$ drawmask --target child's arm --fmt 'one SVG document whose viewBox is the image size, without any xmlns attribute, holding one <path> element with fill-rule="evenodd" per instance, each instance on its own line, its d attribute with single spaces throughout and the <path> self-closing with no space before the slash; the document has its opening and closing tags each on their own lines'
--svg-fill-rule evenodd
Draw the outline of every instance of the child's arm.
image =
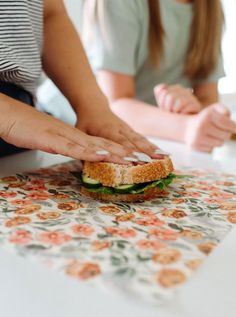
<svg viewBox="0 0 236 317">
<path fill-rule="evenodd" d="M 129 124 L 137 131 L 145 135 L 151 135 L 159 137 L 187 143 L 193 148 L 205 151 L 210 151 L 216 146 L 220 146 L 224 141 L 228 139 L 235 128 L 235 124 L 232 123 L 227 114 L 220 113 L 215 105 L 195 115 L 191 115 L 177 114 L 161 110 L 156 107 L 135 99 L 135 85 L 134 78 L 128 75 L 120 74 L 103 70 L 99 70 L 97 74 L 98 81 L 103 91 L 107 96 L 110 102 L 113 111 Z"/>
</svg>

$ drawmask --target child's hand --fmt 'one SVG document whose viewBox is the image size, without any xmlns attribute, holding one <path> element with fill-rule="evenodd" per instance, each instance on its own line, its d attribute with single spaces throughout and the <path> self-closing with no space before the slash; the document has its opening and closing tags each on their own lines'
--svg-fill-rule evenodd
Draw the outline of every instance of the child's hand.
<svg viewBox="0 0 236 317">
<path fill-rule="evenodd" d="M 230 118 L 229 112 L 226 107 L 220 104 L 214 104 L 209 106 L 198 114 L 191 116 L 187 126 L 185 139 L 187 144 L 192 148 L 199 151 L 210 152 L 216 147 L 223 146 L 224 142 L 230 139 L 232 133 L 236 131 L 236 125 Z"/>
<path fill-rule="evenodd" d="M 203 108 L 197 98 L 193 95 L 191 91 L 179 85 L 173 85 L 169 86 L 164 84 L 159 84 L 154 89 L 154 93 L 158 106 L 162 109 L 166 111 L 177 113 L 188 114 L 192 114 L 200 112 Z"/>
</svg>

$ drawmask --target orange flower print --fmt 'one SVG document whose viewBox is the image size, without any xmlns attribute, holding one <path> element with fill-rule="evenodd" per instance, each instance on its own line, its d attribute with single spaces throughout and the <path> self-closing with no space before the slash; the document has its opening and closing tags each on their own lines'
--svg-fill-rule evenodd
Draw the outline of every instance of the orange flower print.
<svg viewBox="0 0 236 317">
<path fill-rule="evenodd" d="M 5 199 L 9 198 L 13 198 L 17 196 L 17 193 L 15 192 L 9 191 L 11 192 L 4 191 L 0 191 L 0 197 L 3 198 L 7 198 Z"/>
<path fill-rule="evenodd" d="M 215 186 L 208 184 L 203 184 L 195 186 L 195 188 L 200 189 L 198 190 L 209 191 L 217 190 L 219 189 Z"/>
<path fill-rule="evenodd" d="M 186 261 L 185 264 L 190 270 L 195 271 L 196 271 L 201 264 L 203 260 L 201 259 L 191 259 L 193 260 Z"/>
<path fill-rule="evenodd" d="M 125 215 L 120 215 L 116 216 L 116 221 L 119 222 L 125 222 L 130 221 L 135 218 L 134 214 L 123 214 Z"/>
<path fill-rule="evenodd" d="M 190 170 L 192 171 L 188 171 L 188 175 L 197 176 L 207 176 L 208 174 L 208 172 L 207 171 L 197 170 Z M 181 172 L 182 174 L 184 173 L 182 172 Z"/>
<path fill-rule="evenodd" d="M 184 196 L 195 198 L 201 197 L 202 196 L 201 193 L 197 192 L 185 191 L 181 191 L 183 192 L 178 192 L 179 195 Z"/>
<path fill-rule="evenodd" d="M 201 240 L 203 238 L 203 234 L 202 233 L 198 231 L 194 231 L 189 229 L 184 229 L 186 230 L 181 231 L 180 235 L 185 238 L 191 240 Z"/>
<path fill-rule="evenodd" d="M 69 211 L 73 211 L 78 209 L 79 208 L 79 204 L 77 202 L 71 201 L 70 202 L 60 203 L 58 204 L 57 208 L 61 210 Z"/>
<path fill-rule="evenodd" d="M 211 192 L 211 196 L 214 198 L 227 199 L 233 198 L 234 196 L 234 194 L 223 191 L 217 190 Z"/>
<path fill-rule="evenodd" d="M 15 212 L 17 214 L 22 215 L 26 215 L 31 214 L 41 209 L 41 206 L 39 205 L 29 205 L 31 206 L 26 206 L 22 208 L 18 208 Z"/>
<path fill-rule="evenodd" d="M 15 217 L 10 219 L 6 221 L 5 226 L 10 228 L 11 227 L 22 225 L 23 225 L 27 224 L 31 222 L 31 219 L 28 217 L 22 217 L 18 216 L 20 217 Z"/>
<path fill-rule="evenodd" d="M 112 235 L 115 236 L 125 238 L 132 238 L 136 236 L 136 231 L 134 229 L 130 228 L 122 228 L 112 227 L 109 227 L 105 228 L 105 229 L 107 233 Z"/>
<path fill-rule="evenodd" d="M 72 229 L 75 234 L 80 236 L 87 237 L 91 235 L 94 231 L 94 230 L 90 225 L 86 224 L 77 224 L 73 226 L 72 225 Z"/>
<path fill-rule="evenodd" d="M 171 288 L 179 285 L 184 283 L 186 281 L 186 277 L 184 273 L 182 271 L 175 269 L 162 269 L 157 275 L 157 281 L 162 287 L 167 288 Z"/>
<path fill-rule="evenodd" d="M 21 188 L 27 191 L 42 191 L 46 190 L 46 188 L 44 184 L 26 184 L 22 186 L 21 187 Z"/>
<path fill-rule="evenodd" d="M 216 243 L 211 241 L 209 241 L 198 245 L 198 249 L 203 253 L 207 255 L 216 247 Z"/>
<path fill-rule="evenodd" d="M 218 199 L 214 198 L 215 199 L 211 198 L 205 198 L 204 201 L 205 202 L 209 204 L 219 204 L 223 202 L 223 200 L 222 199 Z"/>
<path fill-rule="evenodd" d="M 71 240 L 71 236 L 65 233 L 56 231 L 51 231 L 49 232 L 43 232 L 38 235 L 38 240 L 45 243 L 52 245 L 57 245 L 55 246 L 61 245 Z"/>
<path fill-rule="evenodd" d="M 99 210 L 103 213 L 107 214 L 108 215 L 115 215 L 121 212 L 121 211 L 118 207 L 112 206 L 101 206 L 103 207 L 99 207 Z"/>
<path fill-rule="evenodd" d="M 136 244 L 137 248 L 139 248 L 141 250 L 146 250 L 150 249 L 154 250 L 158 250 L 167 246 L 166 245 L 164 242 L 156 240 L 139 240 Z"/>
<path fill-rule="evenodd" d="M 227 215 L 227 220 L 232 223 L 235 224 L 236 224 L 236 212 L 229 212 Z"/>
<path fill-rule="evenodd" d="M 105 229 L 108 234 L 110 234 L 116 236 L 118 236 L 120 229 L 117 227 L 109 227 L 105 228 Z"/>
<path fill-rule="evenodd" d="M 216 184 L 219 185 L 225 186 L 228 187 L 235 186 L 235 183 L 234 183 L 230 181 L 217 181 Z"/>
<path fill-rule="evenodd" d="M 162 211 L 162 215 L 167 217 L 179 219 L 179 218 L 183 218 L 187 216 L 187 215 L 183 210 L 177 209 L 166 209 L 166 208 Z"/>
<path fill-rule="evenodd" d="M 236 202 L 223 202 L 225 203 L 221 203 L 219 206 L 220 209 L 228 211 L 233 211 L 235 210 L 236 212 Z"/>
<path fill-rule="evenodd" d="M 31 205 L 33 204 L 32 200 L 24 199 L 16 199 L 9 202 L 12 203 L 10 204 L 17 205 L 26 206 Z"/>
<path fill-rule="evenodd" d="M 202 180 L 195 183 L 198 185 L 209 185 L 209 182 L 208 181 L 204 181 Z"/>
<path fill-rule="evenodd" d="M 175 198 L 171 200 L 171 203 L 174 204 L 180 204 L 185 202 L 185 199 L 181 198 Z"/>
<path fill-rule="evenodd" d="M 79 272 L 78 273 L 78 277 L 83 280 L 86 280 L 94 277 L 100 274 L 101 274 L 101 270 L 99 265 L 94 263 L 85 263 L 81 268 Z"/>
<path fill-rule="evenodd" d="M 165 223 L 158 218 L 156 217 L 150 217 L 148 218 L 142 218 L 136 219 L 136 221 L 135 222 L 140 225 L 145 226 L 161 226 Z"/>
<path fill-rule="evenodd" d="M 134 229 L 128 228 L 122 228 L 121 230 L 120 228 L 118 235 L 123 238 L 132 238 L 136 236 L 136 231 Z"/>
<path fill-rule="evenodd" d="M 33 179 L 33 181 L 32 179 L 30 183 L 34 185 L 44 185 L 45 181 L 41 179 Z"/>
<path fill-rule="evenodd" d="M 42 201 L 45 200 L 49 199 L 50 197 L 50 196 L 47 192 L 43 191 L 38 191 L 36 192 L 32 192 L 26 195 L 28 196 L 25 196 L 29 199 Z"/>
<path fill-rule="evenodd" d="M 32 235 L 29 231 L 23 230 L 18 230 L 14 232 L 9 239 L 9 243 L 10 242 L 14 244 L 21 245 L 25 245 L 32 241 Z"/>
<path fill-rule="evenodd" d="M 66 270 L 65 269 L 66 274 L 72 277 L 77 278 L 83 280 L 87 280 L 101 274 L 101 269 L 99 265 L 95 263 L 89 262 L 83 263 L 79 263 L 81 262 L 75 260 L 73 261 L 67 265 Z"/>
<path fill-rule="evenodd" d="M 41 220 L 52 220 L 57 219 L 62 215 L 58 212 L 54 212 L 50 211 L 51 212 L 42 212 L 37 214 L 37 217 Z"/>
<path fill-rule="evenodd" d="M 160 229 L 154 228 L 150 229 L 149 232 L 148 232 L 150 236 L 153 236 L 162 240 L 176 240 L 179 234 L 177 232 L 167 229 Z"/>
<path fill-rule="evenodd" d="M 71 182 L 66 180 L 52 180 L 54 181 L 50 181 L 49 184 L 50 185 L 58 187 L 62 187 L 67 186 L 71 184 Z"/>
<path fill-rule="evenodd" d="M 146 217 L 155 216 L 154 212 L 150 210 L 138 210 L 137 213 L 141 216 Z"/>
<path fill-rule="evenodd" d="M 70 196 L 66 194 L 64 194 L 58 193 L 60 194 L 55 194 L 51 196 L 52 199 L 61 200 L 68 199 Z"/>
<path fill-rule="evenodd" d="M 110 248 L 111 244 L 109 241 L 103 240 L 96 240 L 94 241 L 93 241 L 91 245 L 91 249 L 94 251 L 102 251 L 102 250 Z"/>
<path fill-rule="evenodd" d="M 3 182 L 7 183 L 18 182 L 18 178 L 14 176 L 6 176 L 8 177 L 4 177 L 0 180 Z"/>
<path fill-rule="evenodd" d="M 180 260 L 182 255 L 180 251 L 176 249 L 165 248 L 160 250 L 155 254 L 154 254 L 152 259 L 153 259 L 154 262 L 159 263 L 163 265 L 170 264 L 177 262 Z"/>
<path fill-rule="evenodd" d="M 11 184 L 10 182 L 8 186 L 11 188 L 20 188 L 26 184 L 26 182 L 20 181 L 16 182 L 12 182 Z"/>
</svg>

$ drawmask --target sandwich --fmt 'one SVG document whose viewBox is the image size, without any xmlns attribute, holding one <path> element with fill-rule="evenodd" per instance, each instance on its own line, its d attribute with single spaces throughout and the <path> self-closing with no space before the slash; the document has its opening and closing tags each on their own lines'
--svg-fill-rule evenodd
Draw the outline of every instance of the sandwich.
<svg viewBox="0 0 236 317">
<path fill-rule="evenodd" d="M 109 202 L 138 202 L 152 199 L 161 195 L 166 187 L 171 183 L 176 176 L 173 173 L 173 165 L 171 160 L 167 155 L 162 159 L 155 159 L 145 163 L 140 164 L 138 163 L 131 163 L 128 165 L 121 165 L 113 163 L 99 162 L 84 162 L 82 172 L 71 172 L 79 180 L 81 193 L 90 198 L 97 200 Z"/>
</svg>

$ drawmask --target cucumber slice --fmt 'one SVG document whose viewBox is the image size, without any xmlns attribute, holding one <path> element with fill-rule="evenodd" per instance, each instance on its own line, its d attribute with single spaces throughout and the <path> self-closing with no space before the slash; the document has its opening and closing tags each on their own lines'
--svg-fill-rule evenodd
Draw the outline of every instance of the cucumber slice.
<svg viewBox="0 0 236 317">
<path fill-rule="evenodd" d="M 128 185 L 121 185 L 114 188 L 114 192 L 121 194 L 129 193 L 136 188 L 136 185 L 134 184 L 130 184 L 132 185 L 126 184 Z"/>
<path fill-rule="evenodd" d="M 84 187 L 91 188 L 97 188 L 101 186 L 101 183 L 100 182 L 89 177 L 85 175 L 82 175 L 82 182 L 84 186 Z"/>
</svg>

